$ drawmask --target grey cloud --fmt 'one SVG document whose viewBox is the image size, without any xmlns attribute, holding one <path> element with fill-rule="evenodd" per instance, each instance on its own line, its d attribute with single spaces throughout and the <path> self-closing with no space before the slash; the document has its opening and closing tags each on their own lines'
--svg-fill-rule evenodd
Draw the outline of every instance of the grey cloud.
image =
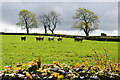
<svg viewBox="0 0 120 80">
<path fill-rule="evenodd" d="M 117 3 L 115 2 L 73 2 L 75 3 L 69 2 L 3 2 L 2 5 L 2 17 L 3 17 L 2 21 L 5 23 L 15 25 L 18 21 L 18 17 L 17 15 L 21 9 L 27 9 L 32 12 L 36 13 L 37 16 L 35 17 L 39 18 L 37 17 L 44 12 L 48 12 L 52 10 L 53 10 L 60 14 L 62 19 L 62 23 L 59 25 L 58 25 L 57 29 L 60 30 L 60 29 L 63 30 L 69 30 L 73 29 L 72 26 L 74 22 L 75 21 L 71 18 L 75 15 L 76 10 L 79 8 L 86 8 L 92 11 L 99 16 L 100 23 L 99 24 L 99 30 L 108 30 L 106 31 L 116 30 L 118 29 L 117 20 L 118 20 L 117 17 L 118 17 L 117 12 L 118 14 L 117 7 Z"/>
<path fill-rule="evenodd" d="M 118 36 L 120 36 L 120 2 L 119 0 L 118 7 Z"/>
</svg>

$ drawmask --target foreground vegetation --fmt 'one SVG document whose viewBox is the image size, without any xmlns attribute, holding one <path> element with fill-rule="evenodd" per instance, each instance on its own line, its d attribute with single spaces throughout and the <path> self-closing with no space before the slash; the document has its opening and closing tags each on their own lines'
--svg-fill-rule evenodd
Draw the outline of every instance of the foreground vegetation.
<svg viewBox="0 0 120 80">
<path fill-rule="evenodd" d="M 111 60 L 109 56 L 108 55 L 108 50 L 107 52 L 104 48 L 105 54 L 101 57 L 97 54 L 95 50 L 93 50 L 94 52 L 93 56 L 92 54 L 93 59 L 88 58 L 85 55 L 85 60 L 87 61 L 80 63 L 82 64 L 76 63 L 75 65 L 74 61 L 72 65 L 70 65 L 70 66 L 64 63 L 62 64 L 57 61 L 53 61 L 53 64 L 44 64 L 42 65 L 39 57 L 38 57 L 34 60 L 26 64 L 21 63 L 23 62 L 19 62 L 14 66 L 7 66 L 3 67 L 4 70 L 0 72 L 0 78 L 3 80 L 61 80 L 65 79 L 74 80 L 106 80 L 119 80 L 120 78 L 120 65 L 116 60 L 116 59 Z M 90 61 L 94 60 L 94 63 Z"/>
<path fill-rule="evenodd" d="M 18 35 L 0 35 L 1 38 L 2 36 L 2 67 L 8 65 L 15 65 L 17 62 L 22 61 L 24 63 L 26 63 L 32 60 L 37 56 L 40 56 L 41 60 L 42 63 L 47 64 L 49 63 L 50 64 L 54 61 L 59 61 L 61 63 L 65 63 L 69 65 L 74 61 L 76 64 L 76 62 L 80 62 L 84 61 L 84 56 L 86 56 L 90 58 L 92 58 L 91 54 L 92 55 L 93 54 L 92 49 L 96 50 L 96 52 L 100 55 L 105 53 L 103 49 L 104 48 L 108 50 L 109 52 L 108 56 L 109 55 L 113 60 L 113 58 L 118 59 L 118 42 L 111 42 L 99 41 L 83 40 L 83 43 L 79 42 L 75 42 L 73 38 L 63 38 L 63 41 L 61 42 L 57 41 L 57 37 L 56 36 L 54 41 L 48 41 L 47 37 L 46 35 L 44 41 L 36 41 L 35 38 L 37 36 L 25 35 L 27 36 L 27 40 L 25 41 L 21 41 L 20 38 L 22 36 Z"/>
</svg>

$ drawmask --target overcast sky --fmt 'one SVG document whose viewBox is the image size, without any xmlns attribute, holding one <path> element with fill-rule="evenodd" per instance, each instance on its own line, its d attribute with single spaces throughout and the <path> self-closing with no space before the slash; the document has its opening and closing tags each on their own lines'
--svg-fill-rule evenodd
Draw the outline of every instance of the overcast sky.
<svg viewBox="0 0 120 80">
<path fill-rule="evenodd" d="M 61 15 L 62 22 L 57 27 L 55 33 L 73 34 L 84 35 L 83 31 L 79 31 L 71 27 L 74 23 L 76 21 L 71 18 L 75 15 L 77 9 L 80 8 L 84 8 L 88 9 L 96 14 L 99 18 L 100 24 L 99 22 L 98 28 L 99 29 L 95 31 L 90 34 L 91 35 L 98 35 L 98 37 L 101 33 L 102 32 L 107 33 L 109 35 L 113 36 L 117 36 L 118 34 L 118 2 L 85 2 L 52 2 L 22 2 L 21 0 L 17 0 L 20 2 L 7 2 L 3 1 L 2 4 L 2 12 L 2 19 L 0 19 L 0 23 L 2 23 L 2 26 L 0 27 L 0 31 L 5 32 L 26 32 L 26 30 L 21 30 L 21 28 L 16 26 L 16 24 L 19 20 L 18 18 L 18 14 L 21 9 L 26 9 L 30 11 L 35 13 L 36 14 L 36 18 L 38 18 L 38 16 L 44 12 L 55 11 Z M 29 31 L 31 32 L 39 32 L 44 33 L 43 27 L 42 25 L 38 25 L 42 28 L 37 29 L 33 29 Z M 72 1 L 74 0 L 70 0 Z"/>
</svg>

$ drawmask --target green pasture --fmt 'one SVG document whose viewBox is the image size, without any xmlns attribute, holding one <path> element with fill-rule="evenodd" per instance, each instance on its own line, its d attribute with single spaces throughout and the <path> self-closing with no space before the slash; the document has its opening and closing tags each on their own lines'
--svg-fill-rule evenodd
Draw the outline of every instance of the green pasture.
<svg viewBox="0 0 120 80">
<path fill-rule="evenodd" d="M 45 37 L 44 41 L 36 41 L 35 38 L 37 36 L 31 35 L 25 35 L 27 36 L 27 40 L 25 41 L 21 41 L 20 38 L 23 35 L 0 35 L 1 38 L 2 36 L 2 67 L 4 66 L 13 64 L 14 65 L 18 62 L 22 61 L 24 63 L 29 63 L 27 62 L 31 61 L 37 57 L 35 56 L 40 56 L 43 65 L 44 64 L 48 64 L 53 62 L 54 61 L 58 61 L 62 63 L 65 63 L 70 65 L 74 60 L 75 64 L 77 62 L 81 63 L 80 62 L 84 60 L 84 56 L 91 58 L 91 54 L 95 54 L 94 53 L 92 50 L 92 49 L 96 50 L 97 53 L 101 55 L 101 54 L 104 55 L 105 53 L 103 49 L 103 46 L 108 52 L 109 50 L 109 54 L 108 55 L 112 58 L 118 58 L 118 42 L 113 42 L 99 41 L 83 40 L 83 43 L 79 42 L 75 42 L 73 38 L 63 38 L 63 41 L 57 41 L 57 37 L 56 36 L 54 41 L 48 41 L 48 36 L 45 36 Z"/>
</svg>

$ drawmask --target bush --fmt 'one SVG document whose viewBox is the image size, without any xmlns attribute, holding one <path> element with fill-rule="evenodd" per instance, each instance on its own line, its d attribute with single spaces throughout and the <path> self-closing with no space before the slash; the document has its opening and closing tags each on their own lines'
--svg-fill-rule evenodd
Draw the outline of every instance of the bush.
<svg viewBox="0 0 120 80">
<path fill-rule="evenodd" d="M 85 57 L 85 62 L 80 63 L 82 64 L 76 63 L 76 65 L 73 61 L 73 64 L 69 66 L 68 65 L 64 63 L 62 64 L 57 61 L 53 61 L 53 64 L 41 64 L 40 58 L 38 57 L 34 60 L 26 64 L 21 63 L 23 62 L 19 62 L 14 66 L 7 66 L 3 67 L 3 71 L 0 72 L 0 78 L 3 80 L 27 80 L 50 80 L 63 79 L 78 80 L 82 79 L 86 80 L 86 79 L 107 80 L 119 80 L 120 78 L 120 64 L 115 60 L 117 59 L 111 60 L 108 55 L 108 50 L 107 52 L 104 48 L 105 53 L 104 55 L 100 57 L 95 50 L 93 50 L 94 52 L 92 59 Z"/>
<path fill-rule="evenodd" d="M 101 33 L 101 36 L 108 36 L 104 33 Z"/>
</svg>

